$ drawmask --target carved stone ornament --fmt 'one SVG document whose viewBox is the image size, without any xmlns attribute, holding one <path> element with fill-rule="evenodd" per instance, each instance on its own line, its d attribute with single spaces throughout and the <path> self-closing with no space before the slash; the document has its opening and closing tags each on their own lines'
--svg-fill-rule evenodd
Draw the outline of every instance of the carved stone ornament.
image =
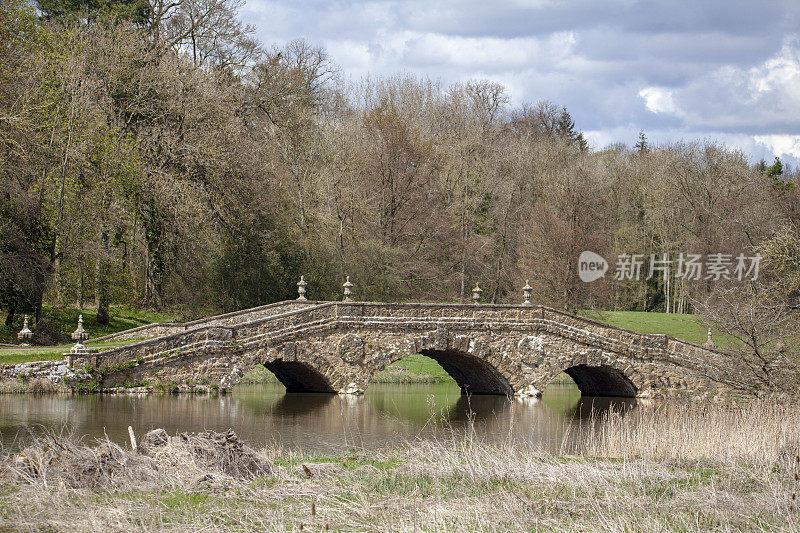
<svg viewBox="0 0 800 533">
<path fill-rule="evenodd" d="M 364 340 L 356 334 L 351 333 L 344 336 L 340 341 L 338 347 L 338 355 L 345 361 L 352 364 L 358 363 L 363 360 L 365 353 L 365 347 Z"/>
</svg>

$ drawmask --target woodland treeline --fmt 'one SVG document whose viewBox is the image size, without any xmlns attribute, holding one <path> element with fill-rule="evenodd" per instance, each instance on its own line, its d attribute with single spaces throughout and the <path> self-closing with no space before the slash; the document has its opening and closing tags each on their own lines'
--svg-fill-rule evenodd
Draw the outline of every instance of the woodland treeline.
<svg viewBox="0 0 800 533">
<path fill-rule="evenodd" d="M 355 297 L 366 300 L 466 301 L 479 281 L 485 302 L 518 302 L 527 278 L 537 302 L 573 310 L 585 308 L 687 312 L 715 290 L 711 281 L 612 280 L 584 284 L 576 275 L 577 256 L 588 249 L 612 260 L 619 254 L 763 253 L 762 271 L 781 277 L 780 297 L 789 302 L 797 292 L 797 229 L 800 218 L 795 174 L 784 170 L 780 162 L 751 164 L 743 154 L 708 140 L 651 146 L 643 134 L 636 145 L 590 149 L 567 110 L 549 101 L 512 106 L 504 86 L 481 80 L 448 87 L 410 75 L 347 81 L 324 50 L 300 39 L 275 48 L 259 43 L 237 18 L 238 0 L 103 2 L 96 0 L 41 0 L 35 10 L 19 0 L 0 0 L 0 304 L 7 313 L 40 312 L 43 304 L 99 306 L 101 321 L 113 302 L 177 310 L 187 316 L 248 307 L 296 296 L 296 281 L 304 274 L 311 299 L 339 299 L 346 274 L 356 284 Z"/>
</svg>

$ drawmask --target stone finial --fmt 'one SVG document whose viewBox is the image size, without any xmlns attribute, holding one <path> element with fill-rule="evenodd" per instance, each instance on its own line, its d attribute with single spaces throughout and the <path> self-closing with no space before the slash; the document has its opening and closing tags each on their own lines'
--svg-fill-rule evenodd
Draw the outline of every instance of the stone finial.
<svg viewBox="0 0 800 533">
<path fill-rule="evenodd" d="M 32 338 L 33 332 L 30 330 L 29 325 L 28 316 L 25 314 L 24 319 L 23 327 L 17 335 L 18 339 L 24 344 Z"/>
<path fill-rule="evenodd" d="M 476 305 L 479 304 L 481 296 L 482 290 L 479 286 L 478 282 L 476 282 L 476 286 L 472 289 L 473 296 L 473 300 Z"/>
<path fill-rule="evenodd" d="M 352 288 L 354 284 L 350 282 L 349 277 L 350 276 L 346 276 L 346 281 L 343 285 L 344 291 L 344 299 L 343 301 L 347 302 L 351 302 L 352 300 L 350 297 L 352 293 Z"/>
<path fill-rule="evenodd" d="M 82 314 L 79 317 L 77 329 L 71 335 L 72 339 L 76 341 L 76 344 L 71 348 L 70 354 L 85 355 L 89 354 L 88 348 L 81 342 L 89 338 L 89 334 L 83 329 L 83 319 Z"/>
<path fill-rule="evenodd" d="M 716 345 L 712 339 L 712 332 L 710 328 L 709 327 L 707 334 L 707 340 L 704 344 L 704 347 L 711 348 L 716 348 Z"/>
<path fill-rule="evenodd" d="M 307 284 L 304 280 L 304 276 L 302 274 L 300 280 L 297 284 L 298 290 L 298 292 L 299 296 L 298 296 L 297 300 L 304 301 L 307 299 L 305 295 L 306 293 L 306 288 Z"/>
<path fill-rule="evenodd" d="M 79 315 L 78 326 L 76 330 L 72 333 L 71 338 L 77 341 L 82 341 L 88 339 L 89 335 L 83 327 L 83 319 L 82 314 Z"/>
<path fill-rule="evenodd" d="M 530 280 L 526 279 L 526 283 L 522 290 L 523 290 L 524 297 L 524 301 L 522 305 L 524 305 L 528 306 L 532 305 L 531 301 L 532 291 L 533 288 L 529 285 L 529 281 Z"/>
</svg>

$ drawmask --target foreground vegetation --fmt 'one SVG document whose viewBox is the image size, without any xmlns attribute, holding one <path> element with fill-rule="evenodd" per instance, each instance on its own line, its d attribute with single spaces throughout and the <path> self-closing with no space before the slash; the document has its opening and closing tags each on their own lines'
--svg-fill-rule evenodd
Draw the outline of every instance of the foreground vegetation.
<svg viewBox="0 0 800 533">
<path fill-rule="evenodd" d="M 800 531 L 800 514 L 797 509 L 800 425 L 800 407 L 766 399 L 738 408 L 705 405 L 648 407 L 587 422 L 586 427 L 599 426 L 597 431 L 578 431 L 559 457 L 510 440 L 498 446 L 480 441 L 473 434 L 455 435 L 450 431 L 437 440 L 412 442 L 380 450 L 349 449 L 326 455 L 272 448 L 256 453 L 230 434 L 183 435 L 169 439 L 160 431 L 141 438 L 137 454 L 107 441 L 92 448 L 64 434 L 38 436 L 19 453 L 7 453 L 0 458 L 0 527 L 12 529 L 89 531 L 101 528 L 119 531 L 167 530 L 257 530 L 462 531 L 466 530 L 639 531 L 771 530 Z"/>
</svg>

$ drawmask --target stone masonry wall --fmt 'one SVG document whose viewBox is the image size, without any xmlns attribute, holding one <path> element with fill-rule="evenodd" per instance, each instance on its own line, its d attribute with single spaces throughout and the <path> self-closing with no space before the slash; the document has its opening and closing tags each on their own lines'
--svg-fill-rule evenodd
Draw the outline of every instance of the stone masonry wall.
<svg viewBox="0 0 800 533">
<path fill-rule="evenodd" d="M 58 384 L 66 379 L 74 379 L 80 372 L 78 369 L 70 368 L 65 359 L 61 359 L 50 361 L 38 361 L 22 363 L 11 365 L 0 365 L 0 381 L 13 380 L 46 379 Z"/>
</svg>

